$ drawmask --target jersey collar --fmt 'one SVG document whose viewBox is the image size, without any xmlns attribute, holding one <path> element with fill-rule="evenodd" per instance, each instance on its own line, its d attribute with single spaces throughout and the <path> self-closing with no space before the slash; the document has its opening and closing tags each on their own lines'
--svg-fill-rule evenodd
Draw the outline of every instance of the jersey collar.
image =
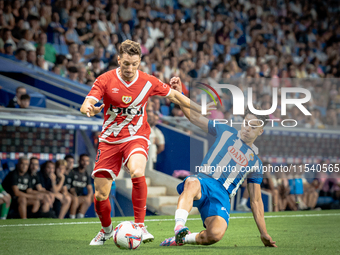
<svg viewBox="0 0 340 255">
<path fill-rule="evenodd" d="M 139 70 L 137 70 L 137 74 L 135 79 L 130 83 L 128 84 L 123 80 L 119 74 L 118 70 L 121 68 L 117 68 L 116 71 L 117 76 L 122 83 L 127 87 L 129 87 L 134 84 L 137 80 L 139 76 Z"/>
</svg>

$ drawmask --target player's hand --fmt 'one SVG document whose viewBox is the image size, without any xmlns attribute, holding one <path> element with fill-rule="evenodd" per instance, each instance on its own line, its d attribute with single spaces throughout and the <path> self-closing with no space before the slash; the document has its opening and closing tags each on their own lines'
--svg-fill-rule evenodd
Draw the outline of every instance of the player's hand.
<svg viewBox="0 0 340 255">
<path fill-rule="evenodd" d="M 272 239 L 269 234 L 264 234 L 266 235 L 261 235 L 261 240 L 266 247 L 278 247 L 275 244 L 276 242 L 272 240 Z"/>
<path fill-rule="evenodd" d="M 210 115 L 212 110 L 216 110 L 217 109 L 215 103 L 213 102 L 211 102 L 207 104 L 207 108 L 206 111 L 207 109 L 207 114 L 205 115 Z"/>
<path fill-rule="evenodd" d="M 178 77 L 173 77 L 172 79 L 171 77 L 170 84 L 172 89 L 176 90 L 181 93 L 182 93 L 182 86 L 181 79 Z"/>
<path fill-rule="evenodd" d="M 102 108 L 103 109 L 105 105 L 103 104 L 99 107 L 95 107 L 95 106 L 91 104 L 87 107 L 86 111 L 86 115 L 89 117 L 93 116 L 101 112 Z"/>
</svg>

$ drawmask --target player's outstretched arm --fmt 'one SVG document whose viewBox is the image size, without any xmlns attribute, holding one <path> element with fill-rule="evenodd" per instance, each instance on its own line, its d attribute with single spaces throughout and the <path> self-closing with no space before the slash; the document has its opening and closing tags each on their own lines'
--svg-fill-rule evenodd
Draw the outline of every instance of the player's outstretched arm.
<svg viewBox="0 0 340 255">
<path fill-rule="evenodd" d="M 277 247 L 275 243 L 267 232 L 264 217 L 264 211 L 263 202 L 261 196 L 261 189 L 260 184 L 254 183 L 248 183 L 247 187 L 249 192 L 251 208 L 253 213 L 254 218 L 261 235 L 261 240 L 265 246 L 272 247 Z"/>
<path fill-rule="evenodd" d="M 89 117 L 93 116 L 101 112 L 105 105 L 103 104 L 99 107 L 95 107 L 94 105 L 98 102 L 95 99 L 91 98 L 85 98 L 85 99 L 80 109 L 80 112 L 87 115 Z"/>
</svg>

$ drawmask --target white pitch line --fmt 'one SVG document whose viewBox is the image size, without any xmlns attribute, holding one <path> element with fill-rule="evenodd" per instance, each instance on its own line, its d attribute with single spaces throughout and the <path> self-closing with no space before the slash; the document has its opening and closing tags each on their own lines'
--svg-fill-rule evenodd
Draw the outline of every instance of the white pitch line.
<svg viewBox="0 0 340 255">
<path fill-rule="evenodd" d="M 0 228 L 5 227 L 21 227 L 42 226 L 48 226 L 69 225 L 76 225 L 95 224 L 99 224 L 99 220 L 95 222 L 71 222 L 51 223 L 31 224 L 26 224 L 6 225 L 0 225 Z M 332 216 L 340 216 L 340 213 L 331 213 L 327 214 L 306 214 L 286 215 L 270 215 L 264 217 L 266 218 L 276 218 L 297 217 L 311 217 Z M 170 221 L 174 221 L 174 219 L 146 219 L 145 222 L 151 222 Z M 236 216 L 232 217 L 229 218 L 233 219 L 251 219 L 254 217 L 252 216 Z M 189 221 L 201 220 L 201 218 L 188 218 Z M 122 221 L 112 221 L 112 223 L 117 223 Z"/>
</svg>

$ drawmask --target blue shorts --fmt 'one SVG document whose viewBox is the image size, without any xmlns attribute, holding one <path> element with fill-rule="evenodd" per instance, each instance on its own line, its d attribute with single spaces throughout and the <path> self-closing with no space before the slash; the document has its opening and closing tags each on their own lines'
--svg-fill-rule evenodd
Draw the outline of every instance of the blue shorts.
<svg viewBox="0 0 340 255">
<path fill-rule="evenodd" d="M 193 206 L 197 207 L 201 215 L 204 227 L 207 227 L 204 225 L 205 219 L 211 216 L 219 216 L 225 219 L 225 220 L 229 226 L 230 208 L 230 202 L 229 193 L 225 189 L 221 183 L 214 179 L 209 177 L 203 178 L 200 176 L 194 175 L 196 176 L 190 176 L 196 178 L 200 181 L 201 189 L 201 195 L 202 193 L 201 199 L 194 201 Z M 184 184 L 187 177 L 184 181 L 177 186 L 177 190 L 180 195 L 184 189 Z"/>
</svg>

